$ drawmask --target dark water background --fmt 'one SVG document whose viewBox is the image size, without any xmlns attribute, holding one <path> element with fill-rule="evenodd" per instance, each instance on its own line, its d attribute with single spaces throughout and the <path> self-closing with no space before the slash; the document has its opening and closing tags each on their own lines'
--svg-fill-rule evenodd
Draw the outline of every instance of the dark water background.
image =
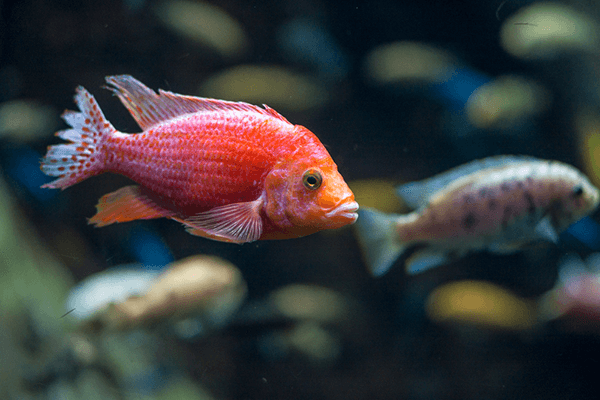
<svg viewBox="0 0 600 400">
<path fill-rule="evenodd" d="M 242 25 L 249 43 L 244 54 L 225 56 L 210 45 L 193 40 L 161 22 L 155 1 L 100 1 L 94 2 L 28 0 L 0 3 L 0 103 L 24 98 L 52 108 L 56 121 L 36 138 L 25 142 L 8 136 L 0 138 L 1 170 L 22 213 L 51 252 L 79 280 L 112 266 L 135 262 L 151 267 L 199 253 L 220 255 L 240 268 L 249 286 L 249 301 L 259 301 L 277 288 L 292 283 L 316 284 L 338 291 L 360 305 L 362 311 L 336 332 L 343 347 L 339 356 L 323 365 L 296 353 L 278 354 L 265 348 L 270 328 L 235 330 L 191 341 L 173 339 L 158 342 L 162 353 L 173 354 L 172 368 L 189 374 L 195 382 L 220 399 L 588 399 L 598 396 L 597 372 L 600 349 L 597 335 L 566 333 L 551 326 L 536 334 L 434 324 L 426 316 L 424 303 L 431 290 L 447 281 L 476 278 L 498 284 L 525 298 L 535 298 L 555 285 L 560 254 L 575 250 L 587 255 L 591 250 L 572 239 L 533 258 L 519 254 L 505 257 L 477 254 L 427 274 L 408 278 L 399 267 L 378 280 L 368 275 L 351 229 L 321 233 L 296 240 L 254 243 L 241 246 L 219 243 L 192 236 L 174 221 L 160 220 L 115 224 L 98 230 L 86 224 L 99 197 L 129 183 L 124 177 L 102 175 L 48 196 L 34 188 L 47 181 L 34 170 L 47 145 L 59 143 L 51 134 L 65 125 L 57 119 L 62 109 L 73 109 L 74 88 L 81 84 L 95 96 L 108 119 L 121 131 L 138 132 L 138 127 L 115 97 L 102 87 L 106 75 L 130 74 L 154 89 L 161 88 L 184 94 L 201 95 L 199 87 L 215 74 L 240 64 L 276 65 L 311 78 L 327 95 L 327 102 L 308 109 L 271 105 L 289 119 L 312 130 L 327 147 L 347 182 L 380 177 L 398 182 L 424 178 L 470 160 L 498 154 L 525 154 L 564 161 L 583 169 L 582 150 L 575 126 L 578 111 L 583 107 L 598 111 L 597 52 L 583 55 L 577 48 L 547 59 L 518 59 L 500 46 L 500 30 L 509 16 L 533 1 L 501 1 L 239 1 L 211 1 Z M 435 46 L 455 56 L 468 78 L 456 78 L 453 94 L 426 82 L 374 84 L 364 63 L 369 53 L 378 46 L 398 41 L 411 41 Z M 473 88 L 470 79 L 483 82 L 508 73 L 524 77 L 543 85 L 552 101 L 542 112 L 506 126 L 487 128 L 470 127 L 462 106 Z M 280 32 L 294 21 L 302 21 L 299 35 L 315 53 L 304 53 Z M 597 22 L 600 8 L 594 1 L 566 2 Z M 48 385 L 34 393 L 41 399 L 54 381 L 48 377 Z M 308 25 L 326 39 L 313 38 Z M 56 374 L 58 382 L 76 378 Z M 145 395 L 152 396 L 152 389 L 144 388 Z M 0 363 L 10 362 L 0 354 Z"/>
</svg>

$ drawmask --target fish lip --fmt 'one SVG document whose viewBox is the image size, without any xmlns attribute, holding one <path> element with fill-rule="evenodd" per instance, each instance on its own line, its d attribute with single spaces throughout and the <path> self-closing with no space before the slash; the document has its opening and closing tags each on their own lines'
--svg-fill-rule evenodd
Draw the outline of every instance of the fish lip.
<svg viewBox="0 0 600 400">
<path fill-rule="evenodd" d="M 327 212 L 326 217 L 329 218 L 340 218 L 349 219 L 353 222 L 357 220 L 358 216 L 357 212 L 359 208 L 359 204 L 355 201 L 349 202 L 343 202 L 331 210 Z"/>
</svg>

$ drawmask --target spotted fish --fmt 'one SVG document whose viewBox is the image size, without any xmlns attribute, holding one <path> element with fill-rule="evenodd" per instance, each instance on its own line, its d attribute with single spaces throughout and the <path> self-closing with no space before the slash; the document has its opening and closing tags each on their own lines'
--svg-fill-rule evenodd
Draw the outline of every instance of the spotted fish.
<svg viewBox="0 0 600 400">
<path fill-rule="evenodd" d="M 409 274 L 415 274 L 460 257 L 472 251 L 483 250 L 504 254 L 516 252 L 526 244 L 539 240 L 557 241 L 559 233 L 578 220 L 594 211 L 599 204 L 599 192 L 581 172 L 569 165 L 556 161 L 542 160 L 525 156 L 497 156 L 469 163 L 423 181 L 409 183 L 398 188 L 398 195 L 415 211 L 405 215 L 385 214 L 372 209 L 362 209 L 355 229 L 370 271 L 376 276 L 384 275 L 399 257 L 409 249 L 414 250 L 406 261 L 406 269 Z"/>
</svg>

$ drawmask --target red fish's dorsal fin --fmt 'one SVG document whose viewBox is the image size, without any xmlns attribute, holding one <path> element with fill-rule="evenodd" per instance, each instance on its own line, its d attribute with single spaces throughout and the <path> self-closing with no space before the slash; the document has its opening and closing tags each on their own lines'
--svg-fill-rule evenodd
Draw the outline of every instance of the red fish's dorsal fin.
<svg viewBox="0 0 600 400">
<path fill-rule="evenodd" d="M 264 110 L 260 109 L 263 113 L 265 113 L 273 117 L 289 124 L 291 124 L 286 118 L 277 112 L 277 111 L 265 104 L 263 104 Z"/>
<path fill-rule="evenodd" d="M 104 195 L 99 201 L 96 207 L 98 212 L 87 222 L 93 224 L 97 227 L 105 226 L 117 222 L 125 222 L 140 219 L 149 219 L 173 216 L 174 213 L 157 205 L 142 193 L 139 186 L 134 185 L 124 187 L 114 192 Z"/>
<path fill-rule="evenodd" d="M 267 105 L 264 109 L 254 105 L 242 102 L 236 102 L 182 95 L 166 91 L 160 90 L 158 94 L 130 75 L 107 76 L 105 81 L 114 87 L 109 87 L 119 98 L 134 118 L 140 127 L 144 130 L 160 123 L 182 115 L 200 112 L 219 111 L 243 111 L 256 113 L 278 119 L 289 124 L 289 121 Z"/>
</svg>

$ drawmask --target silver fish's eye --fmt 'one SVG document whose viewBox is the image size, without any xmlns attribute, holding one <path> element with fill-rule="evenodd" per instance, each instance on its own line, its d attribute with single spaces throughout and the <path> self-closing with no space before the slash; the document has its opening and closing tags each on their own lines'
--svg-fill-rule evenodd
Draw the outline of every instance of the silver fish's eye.
<svg viewBox="0 0 600 400">
<path fill-rule="evenodd" d="M 575 198 L 581 197 L 584 193 L 584 190 L 582 186 L 579 185 L 574 187 L 571 193 L 571 196 Z"/>
<path fill-rule="evenodd" d="M 323 179 L 321 174 L 318 170 L 310 169 L 304 172 L 302 180 L 304 187 L 310 190 L 314 190 L 318 189 L 321 185 Z"/>
</svg>

